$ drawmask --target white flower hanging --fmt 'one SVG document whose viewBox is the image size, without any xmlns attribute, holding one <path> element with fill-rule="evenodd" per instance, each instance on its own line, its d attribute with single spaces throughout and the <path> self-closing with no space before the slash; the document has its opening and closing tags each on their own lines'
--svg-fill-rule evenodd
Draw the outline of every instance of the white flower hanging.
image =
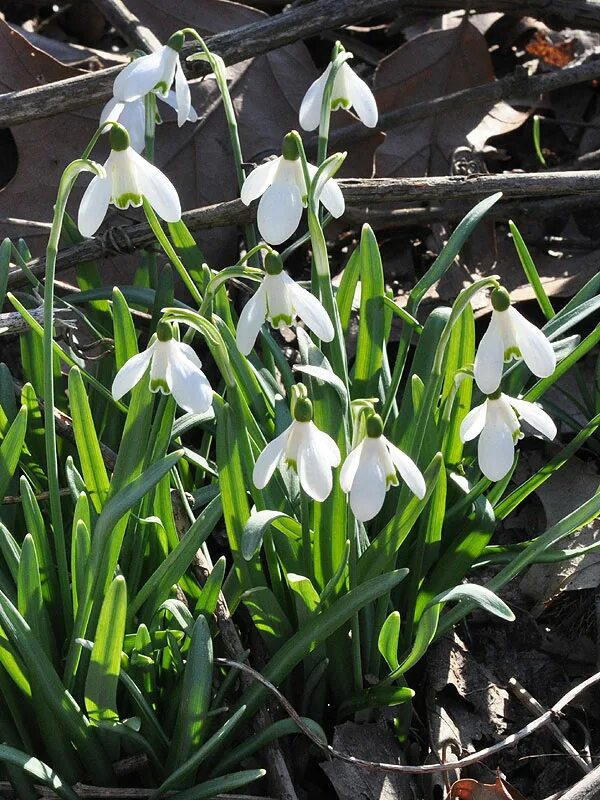
<svg viewBox="0 0 600 800">
<path fill-rule="evenodd" d="M 493 309 L 490 324 L 480 343 L 475 359 L 474 368 L 474 376 L 479 389 L 486 394 L 491 394 L 497 390 L 500 385 L 504 362 L 521 356 L 530 370 L 535 376 L 542 378 L 547 377 L 553 373 L 556 366 L 556 357 L 551 344 L 545 334 L 522 316 L 511 304 L 508 292 L 501 287 L 494 290 L 491 295 Z"/>
<path fill-rule="evenodd" d="M 155 393 L 172 394 L 178 405 L 187 412 L 204 413 L 211 407 L 213 396 L 210 384 L 203 372 L 201 361 L 190 346 L 173 338 L 172 329 L 169 323 L 162 321 L 158 325 L 156 338 L 145 351 L 130 358 L 117 373 L 112 385 L 112 393 L 115 400 L 119 400 L 141 380 L 150 365 L 150 390 Z"/>
<path fill-rule="evenodd" d="M 465 417 L 460 428 L 460 436 L 463 443 L 472 440 L 479 436 L 478 447 L 478 464 L 483 474 L 491 481 L 499 481 L 507 475 L 513 464 L 515 443 L 523 437 L 520 422 L 521 417 L 538 431 L 551 440 L 555 438 L 557 431 L 555 424 L 548 414 L 536 404 L 520 399 L 514 398 L 500 392 L 486 398 L 484 403 L 472 409 Z"/>
<path fill-rule="evenodd" d="M 184 43 L 184 33 L 177 32 L 170 37 L 168 43 L 151 54 L 135 59 L 120 72 L 115 80 L 113 88 L 114 98 L 119 102 L 129 102 L 143 97 L 150 92 L 154 92 L 157 96 L 173 105 L 177 112 L 178 124 L 180 128 L 189 118 L 192 110 L 190 88 L 179 59 L 179 53 Z M 175 81 L 175 95 L 170 99 L 170 91 Z"/>
<path fill-rule="evenodd" d="M 373 414 L 366 421 L 367 435 L 347 456 L 340 472 L 340 485 L 343 491 L 350 495 L 350 505 L 353 513 L 358 520 L 366 522 L 374 518 L 381 509 L 390 486 L 398 486 L 397 472 L 413 493 L 421 500 L 426 494 L 426 486 L 422 473 L 411 459 L 383 435 L 383 423 L 380 416 Z"/>
<path fill-rule="evenodd" d="M 238 349 L 245 355 L 250 354 L 263 323 L 268 320 L 274 328 L 290 327 L 298 316 L 321 340 L 329 342 L 335 337 L 333 325 L 325 309 L 317 298 L 291 278 L 283 269 L 282 261 L 278 254 L 271 252 L 265 256 L 265 275 L 260 286 L 252 298 L 245 305 L 240 315 L 236 335 Z"/>
<path fill-rule="evenodd" d="M 104 165 L 105 177 L 95 176 L 88 186 L 81 200 L 78 216 L 78 228 L 83 236 L 91 237 L 97 231 L 105 217 L 110 203 L 121 209 L 140 206 L 144 196 L 160 218 L 168 222 L 177 222 L 181 216 L 181 205 L 176 189 L 168 178 L 156 167 L 148 162 L 130 146 L 129 136 L 122 126 L 113 126 L 110 132 L 111 152 Z"/>
<path fill-rule="evenodd" d="M 289 134 L 284 138 L 281 156 L 258 166 L 248 176 L 244 182 L 241 192 L 241 200 L 246 205 L 260 197 L 257 215 L 257 223 L 261 235 L 268 244 L 277 245 L 287 240 L 297 229 L 301 219 L 303 207 L 307 207 L 308 189 L 294 136 Z M 330 178 L 325 182 L 319 200 L 334 217 L 338 218 L 344 213 L 345 203 L 341 190 L 334 179 Z M 312 182 L 318 168 L 308 163 L 309 178 Z"/>
<path fill-rule="evenodd" d="M 312 419 L 312 402 L 304 397 L 300 397 L 296 402 L 294 409 L 294 420 L 288 428 L 265 447 L 256 461 L 253 473 L 253 482 L 258 489 L 264 489 L 281 461 L 285 461 L 286 465 L 297 473 L 302 489 L 314 500 L 322 502 L 329 496 L 333 486 L 332 469 L 340 464 L 341 457 L 340 452 L 335 442 L 329 435 L 317 428 Z"/>
<path fill-rule="evenodd" d="M 375 98 L 371 90 L 364 80 L 358 77 L 346 61 L 338 70 L 334 81 L 331 99 L 332 110 L 354 108 L 358 117 L 365 126 L 373 128 L 377 125 L 378 117 L 378 110 Z M 301 105 L 299 118 L 301 127 L 307 131 L 312 131 L 319 127 L 321 110 L 326 83 L 332 69 L 331 62 L 322 75 L 311 84 L 304 97 Z"/>
</svg>

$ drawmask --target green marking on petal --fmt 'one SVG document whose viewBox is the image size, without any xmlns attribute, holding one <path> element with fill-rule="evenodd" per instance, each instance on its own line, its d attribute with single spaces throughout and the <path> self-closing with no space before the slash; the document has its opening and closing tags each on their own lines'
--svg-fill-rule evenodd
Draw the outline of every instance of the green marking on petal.
<svg viewBox="0 0 600 800">
<path fill-rule="evenodd" d="M 297 473 L 297 462 L 293 459 L 289 458 L 291 459 L 286 459 L 285 462 L 288 468 L 292 469 L 293 471 Z"/>
<path fill-rule="evenodd" d="M 521 352 L 519 348 L 515 345 L 514 345 L 505 350 L 504 355 L 504 362 L 508 362 L 513 359 L 517 359 L 521 358 Z"/>
<path fill-rule="evenodd" d="M 150 380 L 150 388 L 151 392 L 156 393 L 160 391 L 162 394 L 166 395 L 170 394 L 170 390 L 165 380 L 159 378 L 155 378 Z"/>
<path fill-rule="evenodd" d="M 396 474 L 396 473 L 390 475 L 386 475 L 386 492 L 392 486 L 398 486 L 399 484 L 398 478 Z"/>
<path fill-rule="evenodd" d="M 280 314 L 274 317 L 270 317 L 269 320 L 273 328 L 290 327 L 293 321 L 291 316 Z"/>
<path fill-rule="evenodd" d="M 341 108 L 346 110 L 350 108 L 351 105 L 347 98 L 336 98 L 332 99 L 331 104 L 332 110 L 337 110 Z"/>
<path fill-rule="evenodd" d="M 113 202 L 116 207 L 122 210 L 127 209 L 130 205 L 134 207 L 138 207 L 142 205 L 142 197 L 140 194 L 130 193 L 126 193 L 118 197 L 113 198 Z"/>
<path fill-rule="evenodd" d="M 170 88 L 165 82 L 165 81 L 160 80 L 154 87 L 152 91 L 163 95 L 167 95 Z"/>
</svg>

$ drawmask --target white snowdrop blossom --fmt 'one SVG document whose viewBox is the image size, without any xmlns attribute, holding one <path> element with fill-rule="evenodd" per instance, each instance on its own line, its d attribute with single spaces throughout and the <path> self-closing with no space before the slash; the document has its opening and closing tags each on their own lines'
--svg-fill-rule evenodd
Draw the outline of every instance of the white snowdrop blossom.
<svg viewBox="0 0 600 800">
<path fill-rule="evenodd" d="M 302 488 L 307 495 L 317 501 L 322 502 L 329 496 L 333 485 L 332 469 L 340 464 L 341 457 L 340 452 L 335 442 L 329 435 L 317 428 L 312 419 L 312 404 L 309 399 L 302 397 L 296 401 L 294 409 L 294 420 L 288 428 L 265 447 L 256 461 L 253 472 L 253 482 L 258 489 L 264 489 L 278 466 L 282 461 L 297 473 Z"/>
<path fill-rule="evenodd" d="M 246 205 L 260 197 L 257 215 L 257 223 L 261 235 L 268 244 L 277 245 L 287 240 L 297 229 L 301 219 L 303 207 L 307 205 L 308 191 L 296 143 L 291 133 L 284 138 L 281 156 L 258 166 L 248 175 L 241 189 L 241 200 Z M 338 218 L 344 213 L 345 203 L 341 190 L 335 179 L 331 178 L 325 182 L 319 200 L 334 217 Z M 314 178 L 318 168 L 313 165 L 307 164 L 310 181 Z"/>
<path fill-rule="evenodd" d="M 178 405 L 187 412 L 204 413 L 209 410 L 212 404 L 213 394 L 210 384 L 203 372 L 201 361 L 190 346 L 173 338 L 172 329 L 169 323 L 162 321 L 158 325 L 156 337 L 146 350 L 130 358 L 117 373 L 112 385 L 112 393 L 115 400 L 119 400 L 139 382 L 150 366 L 150 377 L 149 388 L 153 393 L 172 394 Z"/>
<path fill-rule="evenodd" d="M 472 409 L 463 420 L 460 429 L 460 436 L 463 443 L 472 440 L 479 436 L 478 447 L 478 464 L 483 474 L 491 481 L 498 481 L 505 477 L 512 467 L 514 459 L 514 449 L 517 441 L 523 437 L 520 422 L 521 417 L 539 432 L 551 440 L 555 438 L 557 431 L 555 424 L 548 414 L 536 404 L 520 399 L 514 398 L 500 392 L 487 397 L 484 403 Z"/>
<path fill-rule="evenodd" d="M 530 371 L 536 376 L 542 378 L 547 377 L 553 373 L 556 366 L 556 357 L 551 344 L 545 334 L 522 316 L 510 303 L 508 292 L 501 287 L 494 290 L 491 295 L 493 309 L 490 324 L 480 343 L 475 359 L 474 374 L 477 385 L 484 394 L 491 394 L 497 390 L 500 385 L 504 361 L 522 357 Z"/>
<path fill-rule="evenodd" d="M 377 125 L 378 117 L 378 111 L 375 98 L 371 90 L 364 80 L 358 77 L 348 63 L 343 63 L 337 72 L 334 82 L 331 100 L 332 111 L 341 108 L 348 110 L 353 107 L 361 122 L 369 128 L 373 128 Z M 304 97 L 300 109 L 299 118 L 301 127 L 307 131 L 312 131 L 319 127 L 321 110 L 326 83 L 332 69 L 331 62 L 322 75 L 311 84 Z"/>
<path fill-rule="evenodd" d="M 178 125 L 181 127 L 187 120 L 194 121 L 198 118 L 191 106 L 191 95 L 189 86 L 179 59 L 179 54 L 184 42 L 184 33 L 178 32 L 171 36 L 167 44 L 151 54 L 135 59 L 121 71 L 115 80 L 113 88 L 114 97 L 118 103 L 130 102 L 143 97 L 151 91 L 174 107 L 177 112 Z M 175 93 L 169 92 L 175 81 Z"/>
<path fill-rule="evenodd" d="M 345 460 L 340 473 L 340 485 L 343 491 L 350 495 L 350 506 L 355 517 L 364 523 L 375 517 L 383 505 L 386 493 L 390 487 L 398 485 L 397 472 L 410 489 L 420 500 L 424 498 L 426 491 L 426 485 L 422 474 L 411 458 L 404 453 L 383 435 L 383 424 L 380 416 L 373 414 L 366 420 L 367 435 L 349 454 Z"/>
<path fill-rule="evenodd" d="M 238 349 L 245 355 L 250 354 L 263 323 L 268 320 L 273 328 L 289 328 L 295 321 L 296 317 L 300 317 L 304 322 L 321 340 L 329 342 L 335 337 L 333 325 L 325 309 L 317 298 L 291 278 L 283 269 L 281 258 L 274 251 L 265 256 L 265 275 L 260 286 L 252 298 L 245 305 L 240 315 L 236 335 Z"/>
<path fill-rule="evenodd" d="M 167 222 L 177 222 L 181 216 L 181 205 L 176 189 L 168 178 L 156 167 L 148 162 L 130 146 L 129 136 L 123 127 L 114 125 L 110 132 L 111 152 L 104 166 L 105 176 L 93 178 L 83 195 L 78 212 L 78 228 L 83 236 L 92 237 L 105 218 L 110 202 L 120 209 L 141 206 L 144 196 L 158 216 Z"/>
</svg>

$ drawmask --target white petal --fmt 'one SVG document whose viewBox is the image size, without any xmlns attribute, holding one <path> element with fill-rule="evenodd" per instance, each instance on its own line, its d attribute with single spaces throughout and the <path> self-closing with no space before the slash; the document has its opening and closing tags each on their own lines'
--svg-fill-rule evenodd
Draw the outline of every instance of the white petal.
<svg viewBox="0 0 600 800">
<path fill-rule="evenodd" d="M 478 388 L 485 394 L 492 394 L 497 390 L 500 384 L 503 370 L 505 346 L 498 314 L 503 312 L 493 311 L 489 326 L 480 343 L 475 357 L 474 368 L 474 375 Z"/>
<path fill-rule="evenodd" d="M 320 446 L 321 441 L 319 437 L 314 435 L 314 430 L 307 426 L 306 432 L 299 443 L 297 461 L 297 471 L 301 486 L 310 497 L 319 502 L 324 501 L 329 495 L 332 489 L 333 481 L 331 467 L 324 455 Z"/>
<path fill-rule="evenodd" d="M 416 495 L 419 499 L 423 499 L 426 493 L 426 485 L 422 474 L 412 459 L 392 443 L 384 437 L 381 437 L 388 450 L 393 463 L 402 478 L 412 493 Z"/>
<path fill-rule="evenodd" d="M 145 373 L 153 356 L 155 345 L 154 343 L 144 351 L 130 358 L 121 368 L 117 373 L 113 382 L 111 390 L 113 396 L 115 400 L 119 400 L 139 382 Z"/>
<path fill-rule="evenodd" d="M 333 325 L 325 309 L 318 299 L 314 297 L 311 293 L 302 287 L 284 272 L 282 277 L 288 288 L 288 291 L 291 297 L 293 306 L 295 312 L 316 335 L 322 340 L 328 342 L 333 340 L 334 336 L 334 330 Z"/>
<path fill-rule="evenodd" d="M 137 179 L 140 192 L 145 196 L 152 207 L 158 215 L 167 222 L 177 222 L 181 217 L 181 205 L 176 189 L 168 178 L 155 166 L 151 164 L 138 154 L 133 151 L 132 156 L 135 164 Z"/>
<path fill-rule="evenodd" d="M 162 48 L 160 71 L 160 75 L 159 79 L 161 86 L 155 89 L 156 94 L 163 98 L 167 96 L 175 78 L 177 66 L 179 63 L 179 54 L 167 45 Z"/>
<path fill-rule="evenodd" d="M 350 505 L 353 513 L 358 520 L 366 522 L 375 517 L 382 507 L 387 489 L 387 477 L 384 469 L 374 452 L 370 452 L 364 448 L 354 479 L 350 495 Z"/>
<path fill-rule="evenodd" d="M 374 95 L 366 82 L 356 75 L 356 74 L 348 64 L 344 63 L 340 69 L 340 72 L 344 72 L 344 77 L 346 88 L 348 95 L 347 99 L 354 108 L 358 117 L 362 121 L 365 126 L 372 128 L 376 127 L 378 119 L 378 110 Z"/>
<path fill-rule="evenodd" d="M 211 407 L 213 395 L 210 383 L 198 365 L 198 358 L 194 352 L 194 358 L 188 357 L 187 350 L 182 348 L 181 344 L 172 339 L 172 346 L 167 367 L 166 380 L 178 405 L 186 411 L 197 413 L 204 413 Z"/>
<path fill-rule="evenodd" d="M 181 351 L 185 357 L 189 359 L 195 365 L 197 369 L 202 369 L 202 363 L 200 359 L 195 351 L 191 346 L 184 342 L 177 342 L 176 345 L 177 350 Z"/>
<path fill-rule="evenodd" d="M 486 423 L 480 436 L 478 444 L 478 464 L 483 474 L 491 481 L 498 481 L 505 477 L 512 467 L 514 459 L 514 442 L 512 433 L 500 413 L 490 413 L 490 408 L 488 408 Z"/>
<path fill-rule="evenodd" d="M 262 283 L 255 294 L 245 305 L 240 315 L 236 332 L 236 341 L 238 348 L 242 354 L 247 356 L 252 350 L 261 327 L 265 320 L 267 312 L 266 299 L 266 289 Z"/>
<path fill-rule="evenodd" d="M 365 440 L 363 439 L 347 456 L 340 472 L 340 486 L 345 493 L 350 492 L 359 464 L 363 447 Z"/>
<path fill-rule="evenodd" d="M 327 210 L 331 213 L 333 217 L 338 218 L 344 214 L 345 208 L 345 201 L 341 190 L 337 182 L 331 177 L 324 185 L 320 195 L 319 200 Z"/>
<path fill-rule="evenodd" d="M 120 115 L 119 122 L 125 127 L 129 134 L 131 147 L 138 153 L 142 152 L 145 146 L 145 110 L 144 101 L 141 97 L 140 99 L 125 103 L 122 111 Z"/>
<path fill-rule="evenodd" d="M 153 53 L 139 58 L 133 61 L 121 71 L 115 80 L 113 88 L 114 96 L 121 101 L 130 101 L 142 97 L 153 89 L 156 84 L 161 80 L 161 73 L 163 48 Z"/>
<path fill-rule="evenodd" d="M 558 432 L 555 424 L 551 417 L 539 406 L 530 402 L 510 397 L 506 397 L 508 401 L 521 417 L 526 420 L 530 425 L 549 439 L 553 440 Z"/>
<path fill-rule="evenodd" d="M 262 195 L 271 184 L 280 159 L 272 159 L 260 165 L 253 170 L 244 181 L 241 191 L 241 199 L 244 204 L 248 206 L 253 201 Z"/>
<path fill-rule="evenodd" d="M 511 315 L 516 337 L 516 342 L 527 366 L 535 376 L 542 378 L 550 376 L 554 372 L 556 365 L 556 357 L 550 342 L 544 333 L 526 319 L 512 306 L 508 311 Z"/>
<path fill-rule="evenodd" d="M 108 175 L 103 178 L 95 176 L 86 189 L 83 196 L 79 207 L 78 216 L 78 227 L 81 234 L 85 237 L 90 237 L 94 235 L 100 226 L 106 215 L 111 196 L 112 184 Z"/>
<path fill-rule="evenodd" d="M 307 131 L 312 131 L 319 127 L 321 110 L 325 85 L 328 77 L 331 71 L 331 63 L 322 75 L 313 82 L 307 91 L 302 101 L 299 114 L 299 119 L 301 127 Z"/>
<path fill-rule="evenodd" d="M 474 439 L 482 432 L 486 419 L 486 411 L 487 405 L 485 401 L 484 403 L 474 408 L 466 415 L 461 424 L 460 429 L 460 438 L 463 443 Z"/>
<path fill-rule="evenodd" d="M 338 467 L 341 461 L 341 455 L 336 442 L 331 436 L 317 428 L 312 422 L 312 434 L 316 439 L 316 446 L 323 460 L 332 467 Z"/>
<path fill-rule="evenodd" d="M 175 82 L 177 105 L 178 126 L 181 127 L 187 120 L 189 116 L 191 107 L 191 95 L 189 85 L 180 62 L 178 58 L 176 65 L 175 76 Z"/>
<path fill-rule="evenodd" d="M 116 99 L 118 98 L 112 97 L 104 106 L 100 116 L 99 125 L 100 126 L 109 121 L 114 122 L 118 121 L 121 114 L 125 107 L 125 103 Z M 106 133 L 110 130 L 108 127 L 102 132 Z"/>
<path fill-rule="evenodd" d="M 262 489 L 267 485 L 283 456 L 292 426 L 289 426 L 286 430 L 267 445 L 257 458 L 253 471 L 253 482 L 258 489 Z"/>
<path fill-rule="evenodd" d="M 257 224 L 262 237 L 269 243 L 273 245 L 278 245 L 290 238 L 298 227 L 302 214 L 302 197 L 300 189 L 292 183 L 274 183 L 266 189 L 260 201 L 257 216 Z"/>
<path fill-rule="evenodd" d="M 176 111 L 178 110 L 178 103 L 176 95 L 174 91 L 169 91 L 166 97 L 159 95 L 160 99 Z M 195 109 L 190 105 L 187 120 L 185 120 L 193 123 L 198 121 L 199 117 Z"/>
</svg>

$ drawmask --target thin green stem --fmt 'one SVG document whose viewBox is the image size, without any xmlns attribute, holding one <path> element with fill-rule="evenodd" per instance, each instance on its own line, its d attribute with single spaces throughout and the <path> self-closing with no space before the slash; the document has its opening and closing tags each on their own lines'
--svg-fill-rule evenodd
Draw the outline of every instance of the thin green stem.
<svg viewBox="0 0 600 800">
<path fill-rule="evenodd" d="M 311 541 L 311 502 L 309 497 L 301 487 L 300 491 L 301 497 L 301 513 L 302 535 L 302 556 L 304 567 L 305 577 L 312 581 L 313 577 L 312 542 Z"/>
</svg>

